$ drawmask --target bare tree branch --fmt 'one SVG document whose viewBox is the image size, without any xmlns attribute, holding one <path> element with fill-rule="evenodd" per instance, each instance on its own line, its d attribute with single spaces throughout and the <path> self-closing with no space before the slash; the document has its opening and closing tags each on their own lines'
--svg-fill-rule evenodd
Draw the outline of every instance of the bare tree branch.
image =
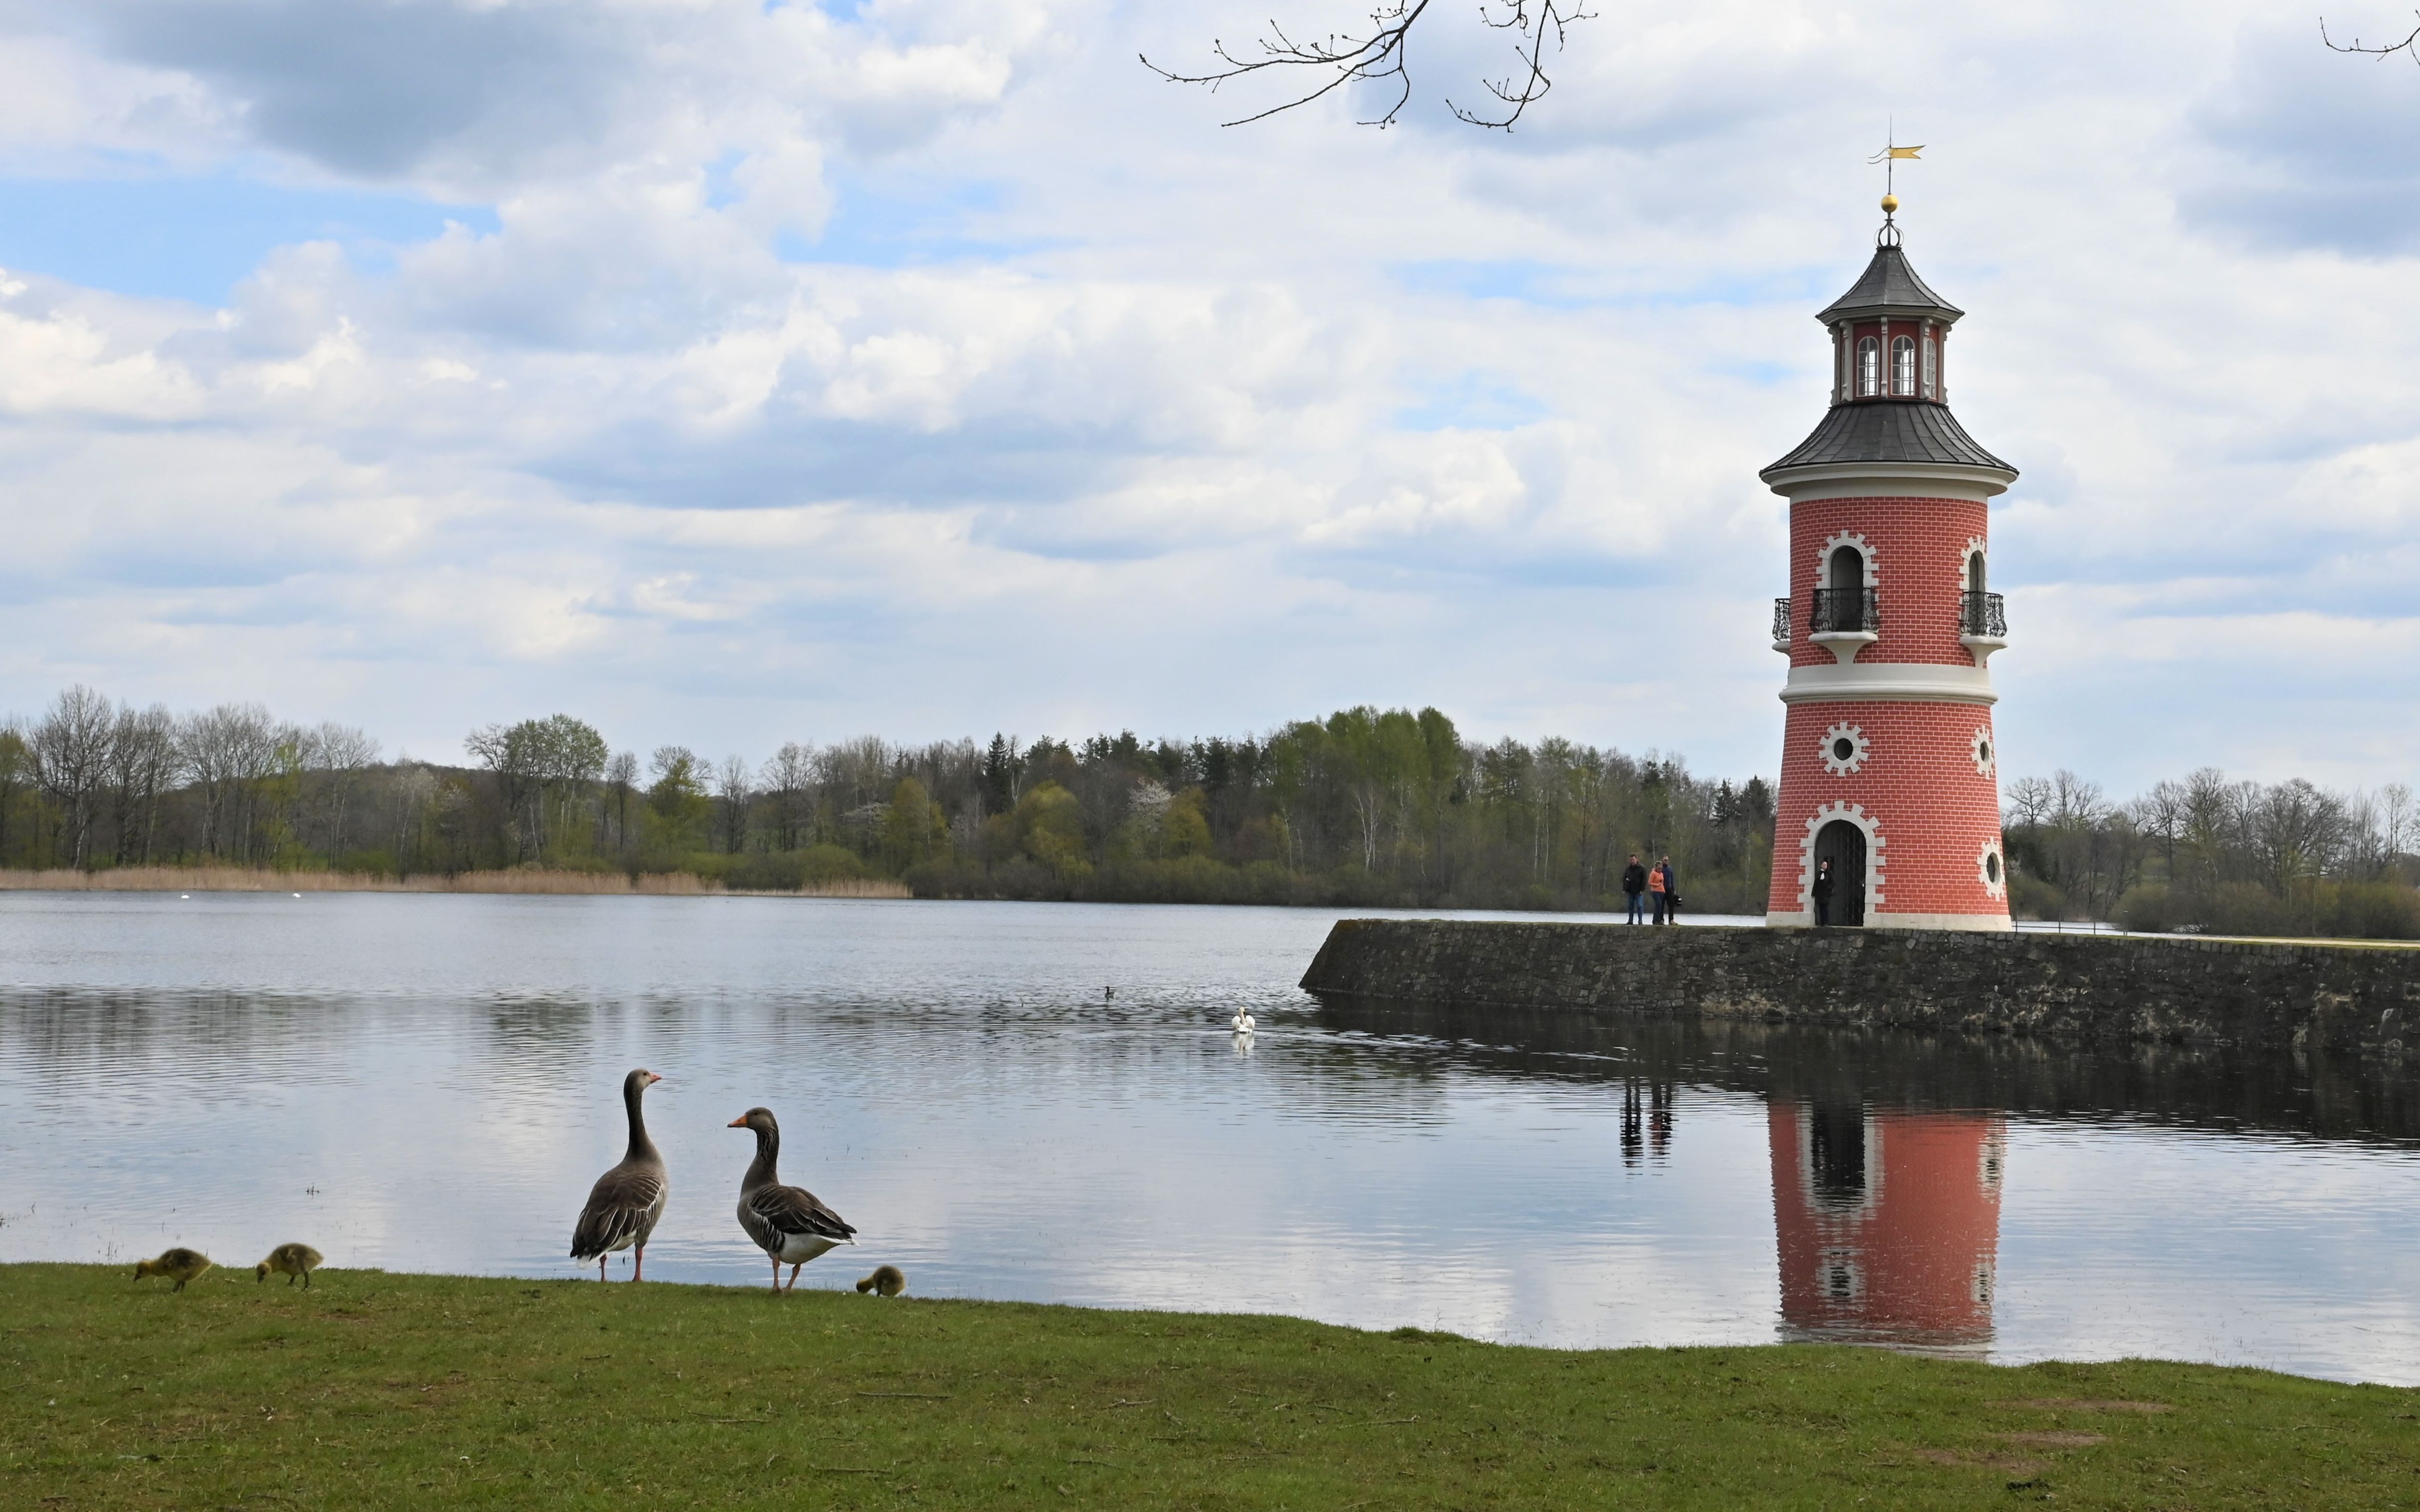
<svg viewBox="0 0 2420 1512">
<path fill-rule="evenodd" d="M 1428 10 L 1433 0 L 1380 0 L 1366 35 L 1332 33 L 1320 41 L 1298 41 L 1272 19 L 1267 36 L 1257 39 L 1258 56 L 1240 56 L 1215 39 L 1212 53 L 1221 66 L 1198 75 L 1172 71 L 1140 56 L 1144 66 L 1169 82 L 1205 85 L 1214 92 L 1232 81 L 1270 70 L 1308 69 L 1326 76 L 1316 86 L 1275 105 L 1223 123 L 1227 127 L 1252 123 L 1314 102 L 1350 83 L 1385 83 L 1391 86 L 1392 100 L 1381 115 L 1359 123 L 1384 128 L 1395 123 L 1412 95 L 1407 49 L 1411 31 Z M 1472 125 L 1507 131 L 1553 86 L 1544 66 L 1548 43 L 1559 54 L 1569 23 L 1591 18 L 1575 8 L 1578 0 L 1481 0 L 1480 20 L 1488 26 L 1515 33 L 1516 70 L 1502 79 L 1481 82 L 1505 110 L 1483 114 L 1444 101 L 1458 118 Z"/>
<path fill-rule="evenodd" d="M 2328 36 L 2325 19 L 2321 16 L 2320 23 L 2323 44 L 2339 53 L 2370 54 L 2381 59 L 2397 53 L 2403 53 L 2416 64 L 2420 64 L 2420 47 L 2415 47 L 2415 43 L 2420 43 L 2420 27 L 2416 27 L 2399 41 L 2384 46 L 2364 45 L 2356 36 L 2350 44 L 2337 44 Z"/>
</svg>

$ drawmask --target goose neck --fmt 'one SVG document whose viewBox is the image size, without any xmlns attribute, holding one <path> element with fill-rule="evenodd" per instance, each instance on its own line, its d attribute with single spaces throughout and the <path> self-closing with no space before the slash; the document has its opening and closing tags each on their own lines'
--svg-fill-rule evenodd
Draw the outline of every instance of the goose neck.
<svg viewBox="0 0 2420 1512">
<path fill-rule="evenodd" d="M 756 1153 L 743 1180 L 743 1191 L 749 1191 L 778 1181 L 777 1165 L 780 1140 L 778 1131 L 759 1128 L 752 1130 L 756 1139 Z"/>
<path fill-rule="evenodd" d="M 626 1158 L 629 1160 L 645 1160 L 659 1159 L 659 1153 L 648 1135 L 643 1115 L 644 1083 L 635 1078 L 625 1084 L 625 1098 L 628 1130 L 628 1143 Z"/>
</svg>

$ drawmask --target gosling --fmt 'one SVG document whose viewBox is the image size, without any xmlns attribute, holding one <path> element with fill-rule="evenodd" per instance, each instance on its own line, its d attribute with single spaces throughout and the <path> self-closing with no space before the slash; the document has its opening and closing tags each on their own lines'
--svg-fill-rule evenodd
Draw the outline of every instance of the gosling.
<svg viewBox="0 0 2420 1512">
<path fill-rule="evenodd" d="M 905 1273 L 895 1266 L 885 1264 L 878 1266 L 871 1274 L 856 1282 L 856 1290 L 861 1293 L 873 1292 L 887 1298 L 899 1296 L 904 1292 L 906 1285 Z"/>
<path fill-rule="evenodd" d="M 154 1275 L 165 1275 L 175 1280 L 174 1291 L 181 1292 L 187 1284 L 213 1268 L 213 1262 L 199 1252 L 185 1247 L 171 1247 L 155 1258 L 138 1261 L 133 1278 L 138 1280 Z"/>
<path fill-rule="evenodd" d="M 298 1275 L 306 1290 L 311 1287 L 311 1272 L 322 1263 L 323 1257 L 315 1248 L 300 1242 L 279 1244 L 256 1268 L 256 1283 L 264 1282 L 268 1274 L 276 1273 L 287 1275 L 289 1288 Z"/>
</svg>

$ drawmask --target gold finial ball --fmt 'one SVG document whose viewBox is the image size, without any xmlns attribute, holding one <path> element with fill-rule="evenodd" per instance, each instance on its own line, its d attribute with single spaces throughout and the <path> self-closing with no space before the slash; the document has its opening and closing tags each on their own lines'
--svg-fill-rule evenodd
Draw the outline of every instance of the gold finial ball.
<svg viewBox="0 0 2420 1512">
<path fill-rule="evenodd" d="M 1881 207 L 1886 215 L 1894 214 L 1900 203 L 1895 194 L 1885 194 L 1881 201 Z"/>
</svg>

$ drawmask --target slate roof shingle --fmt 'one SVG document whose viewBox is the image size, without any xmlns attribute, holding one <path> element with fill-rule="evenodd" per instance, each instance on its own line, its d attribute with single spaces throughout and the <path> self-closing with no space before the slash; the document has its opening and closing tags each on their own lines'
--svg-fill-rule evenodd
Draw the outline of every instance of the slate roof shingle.
<svg viewBox="0 0 2420 1512">
<path fill-rule="evenodd" d="M 1914 271 L 1900 248 L 1895 245 L 1879 245 L 1869 264 L 1854 285 L 1816 317 L 1827 324 L 1852 313 L 1883 308 L 1927 310 L 1936 312 L 1953 320 L 1963 314 L 1934 292 Z"/>
<path fill-rule="evenodd" d="M 1835 405 L 1805 441 L 1763 471 L 1768 474 L 1786 468 L 1860 462 L 1890 462 L 1947 464 L 2015 471 L 1978 444 L 1943 404 L 1929 401 L 1870 400 Z"/>
</svg>

